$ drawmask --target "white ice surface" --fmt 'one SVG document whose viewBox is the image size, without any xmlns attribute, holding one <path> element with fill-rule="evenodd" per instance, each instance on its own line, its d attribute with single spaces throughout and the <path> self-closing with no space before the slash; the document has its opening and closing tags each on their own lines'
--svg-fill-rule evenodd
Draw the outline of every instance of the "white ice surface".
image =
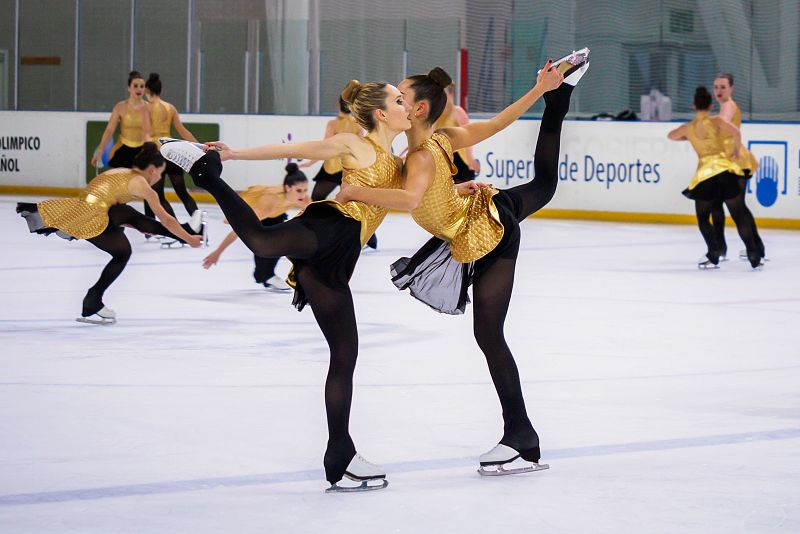
<svg viewBox="0 0 800 534">
<path fill-rule="evenodd" d="M 379 231 L 380 252 L 362 256 L 352 281 L 361 341 L 351 426 L 359 453 L 388 469 L 390 488 L 366 494 L 328 495 L 321 464 L 326 440 L 323 393 L 328 351 L 309 309 L 299 314 L 290 305 L 291 295 L 266 293 L 251 281 L 252 257 L 240 242 L 230 247 L 217 267 L 205 272 L 199 263 L 209 249 L 162 250 L 133 230 L 126 231 L 135 248 L 128 268 L 106 294 L 105 303 L 117 312 L 117 326 L 76 324 L 84 291 L 97 277 L 107 257 L 87 243 L 29 234 L 10 197 L 0 198 L 0 292 L 0 533 L 82 532 L 435 533 L 800 532 L 800 232 L 761 230 L 771 262 L 759 273 L 734 257 L 742 245 L 732 228 L 727 231 L 732 259 L 716 271 L 697 271 L 694 261 L 703 254 L 703 242 L 695 227 L 538 220 L 526 221 L 506 335 L 520 368 L 529 412 L 541 437 L 546 472 L 487 479 L 476 474 L 477 456 L 494 445 L 503 432 L 499 406 L 482 356 L 471 337 L 471 313 L 458 317 L 438 315 L 391 286 L 387 264 L 421 244 L 427 236 L 405 215 L 390 215 Z M 209 206 L 212 246 L 227 232 L 218 208 Z"/>
</svg>

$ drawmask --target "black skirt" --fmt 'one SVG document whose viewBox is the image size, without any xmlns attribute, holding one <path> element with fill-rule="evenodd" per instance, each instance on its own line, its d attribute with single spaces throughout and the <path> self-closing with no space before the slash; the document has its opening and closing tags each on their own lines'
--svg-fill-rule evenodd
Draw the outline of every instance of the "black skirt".
<svg viewBox="0 0 800 534">
<path fill-rule="evenodd" d="M 511 190 L 501 191 L 493 197 L 504 231 L 503 237 L 493 250 L 481 258 L 472 263 L 460 263 L 452 258 L 449 242 L 433 237 L 410 258 L 402 257 L 390 266 L 392 281 L 399 290 L 409 289 L 411 295 L 438 312 L 454 315 L 463 314 L 469 301 L 468 288 L 473 282 L 478 279 L 500 258 L 517 259 L 520 241 L 519 219 L 522 215 L 522 203 L 520 197 Z"/>
<path fill-rule="evenodd" d="M 341 171 L 331 174 L 326 171 L 323 165 L 317 174 L 313 179 L 314 182 L 321 181 L 331 182 L 341 186 L 342 180 L 343 172 Z"/>
<path fill-rule="evenodd" d="M 681 193 L 688 198 L 694 200 L 717 202 L 721 202 L 738 196 L 742 191 L 740 181 L 744 176 L 737 175 L 728 171 L 725 171 L 701 182 L 691 190 L 686 189 Z"/>
<path fill-rule="evenodd" d="M 328 203 L 318 202 L 308 206 L 302 214 L 283 224 L 299 224 L 309 229 L 315 234 L 318 244 L 317 251 L 311 258 L 299 259 L 289 257 L 293 264 L 293 273 L 289 276 L 295 287 L 293 304 L 298 310 L 302 310 L 308 302 L 300 281 L 300 273 L 308 268 L 323 285 L 335 289 L 347 288 L 361 251 L 360 233 L 362 224 L 354 219 L 347 217 Z"/>
<path fill-rule="evenodd" d="M 112 157 L 109 161 L 108 166 L 112 168 L 118 168 L 122 167 L 127 168 L 132 168 L 134 157 L 141 151 L 141 147 L 130 147 L 123 144 L 115 151 Z"/>
</svg>

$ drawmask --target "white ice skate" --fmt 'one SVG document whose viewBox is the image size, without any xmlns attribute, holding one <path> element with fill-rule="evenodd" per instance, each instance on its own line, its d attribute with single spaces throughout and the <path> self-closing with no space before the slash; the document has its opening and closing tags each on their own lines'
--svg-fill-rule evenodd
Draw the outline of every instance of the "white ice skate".
<svg viewBox="0 0 800 534">
<path fill-rule="evenodd" d="M 114 311 L 104 306 L 101 310 L 87 317 L 80 317 L 76 318 L 77 322 L 100 325 L 111 325 L 116 323 L 116 315 Z"/>
<path fill-rule="evenodd" d="M 704 270 L 711 269 L 718 269 L 721 267 L 717 264 L 715 264 L 706 256 L 699 258 L 697 263 L 698 269 Z"/>
<path fill-rule="evenodd" d="M 554 62 L 553 66 L 559 70 L 564 76 L 564 83 L 575 87 L 588 69 L 590 64 L 589 57 L 589 49 L 585 47 L 565 56 Z"/>
<path fill-rule="evenodd" d="M 277 276 L 273 276 L 266 280 L 263 284 L 266 290 L 273 292 L 283 293 L 288 292 L 293 290 L 284 280 Z"/>
<path fill-rule="evenodd" d="M 164 249 L 181 248 L 185 246 L 185 243 L 173 238 L 169 237 L 164 237 L 161 242 L 161 248 Z"/>
<path fill-rule="evenodd" d="M 739 255 L 739 259 L 742 261 L 749 261 L 746 250 L 740 250 Z M 764 262 L 768 262 L 770 260 L 767 258 L 762 256 L 761 261 L 759 266 L 763 266 Z"/>
<path fill-rule="evenodd" d="M 207 247 L 208 245 L 207 227 L 205 217 L 206 219 L 206 212 L 198 209 L 193 213 L 189 222 L 182 225 L 185 230 L 187 226 L 195 235 L 201 235 L 203 246 Z M 171 237 L 158 237 L 162 239 L 161 246 L 162 249 L 170 249 L 174 247 L 179 248 L 186 246 L 186 243 Z"/>
<path fill-rule="evenodd" d="M 203 157 L 205 153 L 203 149 L 204 145 L 200 143 L 189 142 L 177 139 L 163 137 L 158 139 L 161 144 L 160 152 L 164 158 L 180 167 L 188 174 L 196 161 Z"/>
<path fill-rule="evenodd" d="M 208 239 L 206 217 L 208 212 L 197 209 L 192 213 L 191 218 L 188 224 L 196 234 L 198 234 L 202 236 L 203 247 L 208 247 Z"/>
<path fill-rule="evenodd" d="M 384 469 L 377 465 L 370 463 L 358 454 L 356 454 L 348 465 L 344 474 L 344 478 L 340 481 L 332 484 L 326 491 L 326 493 L 357 492 L 377 490 L 388 487 L 388 483 Z"/>
<path fill-rule="evenodd" d="M 549 465 L 532 462 L 522 459 L 520 453 L 512 448 L 502 444 L 498 444 L 490 451 L 481 455 L 479 459 L 480 463 L 478 473 L 483 476 L 500 476 L 538 471 L 549 469 Z"/>
</svg>

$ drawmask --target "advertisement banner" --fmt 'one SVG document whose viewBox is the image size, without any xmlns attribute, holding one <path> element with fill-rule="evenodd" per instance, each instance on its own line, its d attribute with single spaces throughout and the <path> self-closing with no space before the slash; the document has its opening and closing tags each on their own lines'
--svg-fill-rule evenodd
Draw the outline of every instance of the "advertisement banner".
<svg viewBox="0 0 800 534">
<path fill-rule="evenodd" d="M 680 123 L 604 122 L 571 120 L 564 123 L 558 167 L 559 185 L 555 197 L 544 209 L 577 217 L 603 218 L 602 214 L 629 214 L 624 220 L 688 220 L 694 213 L 694 203 L 681 195 L 695 171 L 697 158 L 689 143 L 668 141 L 666 134 Z M 0 185 L 63 188 L 80 188 L 95 171 L 89 168 L 90 152 L 109 115 L 100 113 L 22 112 L 0 112 Z M 747 202 L 757 218 L 793 222 L 790 227 L 800 225 L 800 125 L 788 123 L 751 123 L 742 126 L 743 141 L 756 156 L 761 166 L 748 183 Z M 316 140 L 323 138 L 327 117 L 182 114 L 182 120 L 189 124 L 202 123 L 197 134 L 201 142 L 216 137 L 234 147 L 247 147 L 284 142 Z M 535 178 L 534 151 L 540 124 L 538 120 L 521 120 L 474 148 L 474 154 L 481 164 L 480 180 L 502 188 L 514 187 Z M 253 184 L 281 184 L 288 160 L 275 161 L 234 161 L 225 163 L 224 178 L 237 190 Z M 400 155 L 406 146 L 405 135 L 399 135 L 392 148 Z M 319 169 L 318 163 L 305 170 L 311 180 Z"/>
</svg>

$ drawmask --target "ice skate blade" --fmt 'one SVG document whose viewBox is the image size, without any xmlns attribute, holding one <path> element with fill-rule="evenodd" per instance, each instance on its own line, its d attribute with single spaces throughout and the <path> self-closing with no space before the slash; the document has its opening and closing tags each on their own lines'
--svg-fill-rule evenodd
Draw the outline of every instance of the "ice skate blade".
<svg viewBox="0 0 800 534">
<path fill-rule="evenodd" d="M 718 269 L 721 267 L 718 265 L 714 265 L 713 263 L 707 262 L 703 262 L 705 263 L 699 263 L 697 267 L 701 270 L 709 270 Z"/>
<path fill-rule="evenodd" d="M 527 465 L 508 469 L 501 464 L 497 465 L 481 466 L 477 470 L 480 475 L 485 476 L 503 476 L 533 472 L 549 469 L 549 464 L 529 463 Z"/>
<path fill-rule="evenodd" d="M 179 242 L 181 241 L 171 240 L 164 240 L 161 244 L 161 249 L 181 248 L 185 246 L 185 243 Z"/>
<path fill-rule="evenodd" d="M 272 293 L 285 294 L 293 291 L 291 287 L 287 288 L 279 288 L 266 284 L 264 285 L 265 291 Z"/>
<path fill-rule="evenodd" d="M 356 482 L 360 482 L 360 485 L 356 486 L 341 486 L 337 483 L 332 484 L 329 488 L 324 491 L 327 493 L 340 493 L 361 492 L 378 490 L 386 488 L 389 483 L 385 478 L 381 478 L 365 480 L 355 480 L 345 475 L 345 477 Z"/>
<path fill-rule="evenodd" d="M 103 318 L 101 317 L 97 319 L 93 319 L 94 315 L 89 317 L 80 317 L 76 318 L 76 322 L 85 323 L 85 324 L 104 325 L 102 326 L 112 325 L 116 323 L 116 318 Z"/>
</svg>

